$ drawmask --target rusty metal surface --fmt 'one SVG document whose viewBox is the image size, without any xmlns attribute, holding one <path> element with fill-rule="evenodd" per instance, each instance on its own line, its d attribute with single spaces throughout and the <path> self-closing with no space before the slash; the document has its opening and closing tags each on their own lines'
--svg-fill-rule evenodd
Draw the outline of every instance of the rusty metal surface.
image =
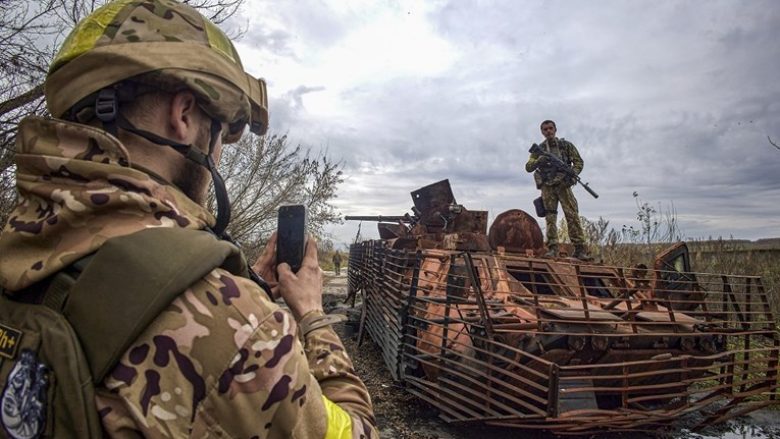
<svg viewBox="0 0 780 439">
<path fill-rule="evenodd" d="M 414 205 L 420 212 L 429 212 L 438 209 L 442 206 L 450 205 L 455 203 L 455 198 L 448 180 L 445 179 L 413 191 L 411 194 Z"/>
<path fill-rule="evenodd" d="M 692 412 L 704 413 L 702 424 L 716 423 L 776 401 L 780 339 L 760 277 L 691 272 L 685 247 L 670 250 L 653 269 L 603 266 L 569 259 L 547 259 L 513 252 L 463 251 L 438 245 L 392 248 L 391 241 L 375 240 L 351 245 L 348 270 L 349 290 L 362 292 L 365 306 L 363 329 L 382 349 L 384 361 L 394 378 L 404 383 L 407 390 L 438 409 L 442 418 L 450 422 L 472 422 L 573 434 L 597 431 L 647 429 Z"/>
<path fill-rule="evenodd" d="M 504 212 L 498 215 L 493 222 L 489 230 L 488 236 L 490 245 L 493 250 L 498 250 L 502 246 L 506 252 L 524 253 L 528 250 L 540 255 L 543 251 L 544 244 L 542 232 L 536 220 L 529 214 L 519 209 L 513 209 Z"/>
</svg>

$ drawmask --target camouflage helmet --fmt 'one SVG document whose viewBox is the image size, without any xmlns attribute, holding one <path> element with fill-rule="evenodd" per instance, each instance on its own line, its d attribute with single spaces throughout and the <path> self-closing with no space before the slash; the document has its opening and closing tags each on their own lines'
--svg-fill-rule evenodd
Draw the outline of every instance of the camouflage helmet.
<svg viewBox="0 0 780 439">
<path fill-rule="evenodd" d="M 264 134 L 268 125 L 267 94 L 264 80 L 255 78 L 245 72 L 237 52 L 227 36 L 215 25 L 190 6 L 171 0 L 115 0 L 103 6 L 81 21 L 67 37 L 49 69 L 45 85 L 47 107 L 54 117 L 62 117 L 78 103 L 108 87 L 130 80 L 148 84 L 160 89 L 173 92 L 189 90 L 195 94 L 201 108 L 211 117 L 228 124 L 228 130 L 223 137 L 225 144 L 239 140 L 246 123 L 255 134 Z"/>
</svg>

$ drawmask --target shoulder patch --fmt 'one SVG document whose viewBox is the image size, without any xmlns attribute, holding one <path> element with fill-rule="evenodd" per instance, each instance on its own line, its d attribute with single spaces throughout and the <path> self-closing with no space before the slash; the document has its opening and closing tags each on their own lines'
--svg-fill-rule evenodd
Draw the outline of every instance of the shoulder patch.
<svg viewBox="0 0 780 439">
<path fill-rule="evenodd" d="M 35 352 L 26 349 L 21 352 L 19 360 L 15 363 L 7 379 L 6 385 L 0 398 L 1 406 L 0 418 L 3 428 L 9 437 L 15 439 L 34 439 L 39 437 L 43 430 L 46 423 L 46 398 L 49 381 L 48 374 L 49 368 L 38 360 Z"/>
<path fill-rule="evenodd" d="M 23 332 L 19 330 L 0 323 L 0 356 L 13 360 L 16 356 L 17 351 Z"/>
</svg>

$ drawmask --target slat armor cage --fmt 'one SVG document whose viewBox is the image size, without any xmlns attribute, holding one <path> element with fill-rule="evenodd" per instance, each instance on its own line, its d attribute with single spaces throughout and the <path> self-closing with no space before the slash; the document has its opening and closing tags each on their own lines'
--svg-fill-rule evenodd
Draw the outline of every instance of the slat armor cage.
<svg viewBox="0 0 780 439">
<path fill-rule="evenodd" d="M 608 430 L 646 430 L 693 412 L 702 412 L 701 425 L 716 423 L 774 403 L 777 397 L 778 330 L 760 277 L 691 272 L 687 264 L 687 249 L 668 251 L 665 264 L 651 268 L 606 266 L 569 259 L 554 259 L 498 251 L 480 252 L 431 249 L 399 250 L 388 248 L 385 240 L 371 240 L 351 245 L 348 269 L 349 291 L 361 292 L 364 302 L 360 336 L 366 331 L 379 347 L 388 370 L 408 391 L 438 409 L 441 417 L 447 422 L 470 422 L 574 434 Z"/>
</svg>

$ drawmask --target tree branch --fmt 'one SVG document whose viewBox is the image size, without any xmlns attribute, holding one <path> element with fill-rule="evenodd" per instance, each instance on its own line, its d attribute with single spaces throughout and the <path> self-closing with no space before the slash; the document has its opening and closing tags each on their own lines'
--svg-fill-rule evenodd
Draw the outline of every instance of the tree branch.
<svg viewBox="0 0 780 439">
<path fill-rule="evenodd" d="M 44 90 L 44 85 L 42 82 L 29 91 L 0 103 L 0 116 L 2 116 L 9 112 L 14 110 L 36 100 L 37 99 L 43 96 Z"/>
<path fill-rule="evenodd" d="M 775 147 L 775 148 L 780 149 L 780 145 L 779 147 L 776 143 L 775 144 L 772 140 L 768 135 L 767 138 L 770 144 Z"/>
</svg>

